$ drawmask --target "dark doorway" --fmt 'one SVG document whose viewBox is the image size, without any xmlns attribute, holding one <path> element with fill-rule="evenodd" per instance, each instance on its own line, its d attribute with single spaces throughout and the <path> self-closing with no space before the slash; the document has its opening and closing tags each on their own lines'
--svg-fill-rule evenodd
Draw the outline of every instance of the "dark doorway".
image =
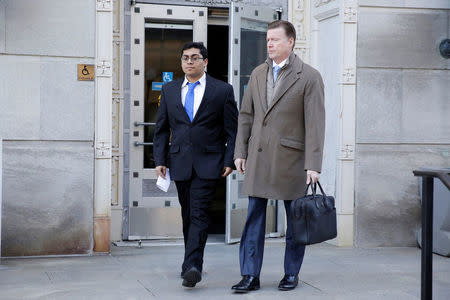
<svg viewBox="0 0 450 300">
<path fill-rule="evenodd" d="M 214 25 L 208 25 L 208 32 L 207 36 L 208 40 L 208 50 L 209 62 L 207 70 L 209 75 L 213 76 L 215 78 L 223 81 L 228 83 L 228 42 L 229 28 L 228 26 Z"/>
<path fill-rule="evenodd" d="M 217 79 L 228 82 L 228 34 L 229 26 L 213 25 L 208 25 L 208 61 L 207 73 Z M 226 210 L 226 178 L 221 178 L 216 190 L 216 195 L 210 209 L 211 222 L 209 228 L 209 234 L 225 234 Z"/>
<path fill-rule="evenodd" d="M 183 45 L 192 40 L 193 33 L 192 30 L 174 29 L 166 29 L 156 28 L 161 24 L 148 22 L 145 29 L 145 67 L 144 116 L 144 122 L 153 123 L 157 121 L 157 111 L 159 106 L 161 94 L 161 87 L 163 83 L 163 72 L 171 71 L 174 79 L 185 77 L 180 65 L 180 49 L 182 49 Z M 144 148 L 144 168 L 155 168 L 155 164 L 152 145 L 146 145 Z M 144 129 L 144 142 L 153 142 L 154 126 L 146 126 Z"/>
</svg>

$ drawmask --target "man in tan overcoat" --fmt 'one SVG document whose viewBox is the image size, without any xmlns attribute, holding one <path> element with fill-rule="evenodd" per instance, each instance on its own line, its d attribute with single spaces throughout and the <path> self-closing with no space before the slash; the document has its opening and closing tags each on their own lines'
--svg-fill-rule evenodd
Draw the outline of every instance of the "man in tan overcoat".
<svg viewBox="0 0 450 300">
<path fill-rule="evenodd" d="M 284 262 L 284 276 L 279 284 L 279 290 L 291 290 L 297 286 L 299 273 L 305 250 L 304 246 L 293 243 L 290 230 L 290 207 L 291 201 L 304 195 L 306 184 L 310 182 L 317 182 L 321 171 L 325 125 L 324 86 L 320 73 L 310 66 L 302 62 L 293 51 L 295 40 L 295 29 L 292 24 L 286 21 L 276 21 L 268 25 L 267 40 L 268 60 L 253 70 L 243 99 L 238 122 L 238 129 L 234 157 L 237 170 L 245 175 L 243 190 L 249 197 L 248 213 L 240 244 L 240 264 L 242 280 L 231 288 L 236 292 L 246 292 L 260 288 L 259 277 L 262 265 L 264 246 L 267 199 L 284 200 L 287 219 L 286 246 Z"/>
</svg>

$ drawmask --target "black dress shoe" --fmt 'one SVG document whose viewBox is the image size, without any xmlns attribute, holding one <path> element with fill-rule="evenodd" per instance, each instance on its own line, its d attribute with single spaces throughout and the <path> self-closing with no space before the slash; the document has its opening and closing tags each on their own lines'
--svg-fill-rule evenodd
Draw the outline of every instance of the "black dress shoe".
<svg viewBox="0 0 450 300">
<path fill-rule="evenodd" d="M 183 278 L 185 273 L 186 273 L 186 270 L 181 271 L 181 275 L 180 273 L 181 278 Z"/>
<path fill-rule="evenodd" d="M 260 282 L 258 277 L 256 277 L 248 275 L 244 275 L 241 281 L 237 284 L 233 286 L 232 285 L 232 290 L 239 293 L 245 293 L 252 290 L 258 290 L 260 287 Z"/>
<path fill-rule="evenodd" d="M 280 282 L 278 287 L 279 289 L 285 291 L 294 289 L 298 284 L 298 276 L 290 275 L 285 275 L 281 281 Z"/>
<path fill-rule="evenodd" d="M 189 269 L 184 273 L 182 285 L 186 287 L 195 287 L 196 284 L 201 281 L 201 273 L 196 267 L 192 267 Z"/>
</svg>

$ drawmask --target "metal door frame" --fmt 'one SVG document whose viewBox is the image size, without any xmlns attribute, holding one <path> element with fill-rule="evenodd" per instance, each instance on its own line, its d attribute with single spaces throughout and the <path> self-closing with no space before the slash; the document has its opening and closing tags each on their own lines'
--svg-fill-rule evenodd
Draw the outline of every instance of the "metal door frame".
<svg viewBox="0 0 450 300">
<path fill-rule="evenodd" d="M 236 101 L 239 109 L 240 109 L 239 101 L 240 95 L 240 72 L 241 60 L 240 56 L 241 44 L 241 29 L 243 21 L 247 20 L 252 21 L 269 23 L 278 19 L 278 13 L 273 9 L 267 7 L 253 6 L 231 1 L 229 11 L 229 50 L 230 48 L 228 75 L 229 82 L 233 87 Z M 239 196 L 239 181 L 243 180 L 244 176 L 235 171 L 227 177 L 226 196 L 226 221 L 225 242 L 228 244 L 239 242 L 239 238 L 231 236 L 231 212 L 233 208 L 233 199 Z M 284 227 L 280 227 L 277 221 L 277 231 L 284 230 Z M 277 220 L 281 221 L 278 213 Z"/>
<path fill-rule="evenodd" d="M 3 165 L 2 167 L 3 160 L 2 156 L 3 150 L 3 141 L 1 137 L 0 138 L 0 265 L 1 263 L 1 244 L 2 236 L 1 238 L 2 227 L 1 229 L 2 221 L 2 183 Z"/>
</svg>

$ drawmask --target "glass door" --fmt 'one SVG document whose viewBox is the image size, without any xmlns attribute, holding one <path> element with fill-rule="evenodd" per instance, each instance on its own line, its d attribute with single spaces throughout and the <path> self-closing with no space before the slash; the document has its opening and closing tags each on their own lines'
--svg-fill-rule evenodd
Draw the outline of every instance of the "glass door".
<svg viewBox="0 0 450 300">
<path fill-rule="evenodd" d="M 229 83 L 233 85 L 236 100 L 239 108 L 252 71 L 257 66 L 265 61 L 267 57 L 266 39 L 267 25 L 271 22 L 278 19 L 278 15 L 275 10 L 265 7 L 259 7 L 251 6 L 241 3 L 237 3 L 232 1 L 230 5 L 229 16 L 229 45 L 230 50 L 229 67 Z M 247 195 L 242 194 L 242 187 L 244 176 L 235 171 L 227 178 L 226 217 L 226 243 L 233 243 L 239 241 L 246 218 L 247 213 L 248 199 Z M 277 231 L 277 201 L 273 200 L 268 201 L 266 228 L 266 233 L 274 235 Z"/>
<path fill-rule="evenodd" d="M 181 213 L 175 185 L 173 181 L 167 194 L 156 187 L 155 163 L 153 155 L 153 135 L 161 93 L 162 85 L 174 79 L 182 78 L 184 74 L 181 69 L 180 60 L 182 46 L 186 43 L 192 41 L 202 41 L 206 46 L 207 32 L 207 9 L 203 7 L 169 6 L 162 5 L 138 4 L 132 9 L 131 40 L 130 119 L 130 178 L 128 214 L 123 226 L 128 226 L 128 236 L 123 238 L 131 240 L 171 238 L 182 237 Z"/>
</svg>

